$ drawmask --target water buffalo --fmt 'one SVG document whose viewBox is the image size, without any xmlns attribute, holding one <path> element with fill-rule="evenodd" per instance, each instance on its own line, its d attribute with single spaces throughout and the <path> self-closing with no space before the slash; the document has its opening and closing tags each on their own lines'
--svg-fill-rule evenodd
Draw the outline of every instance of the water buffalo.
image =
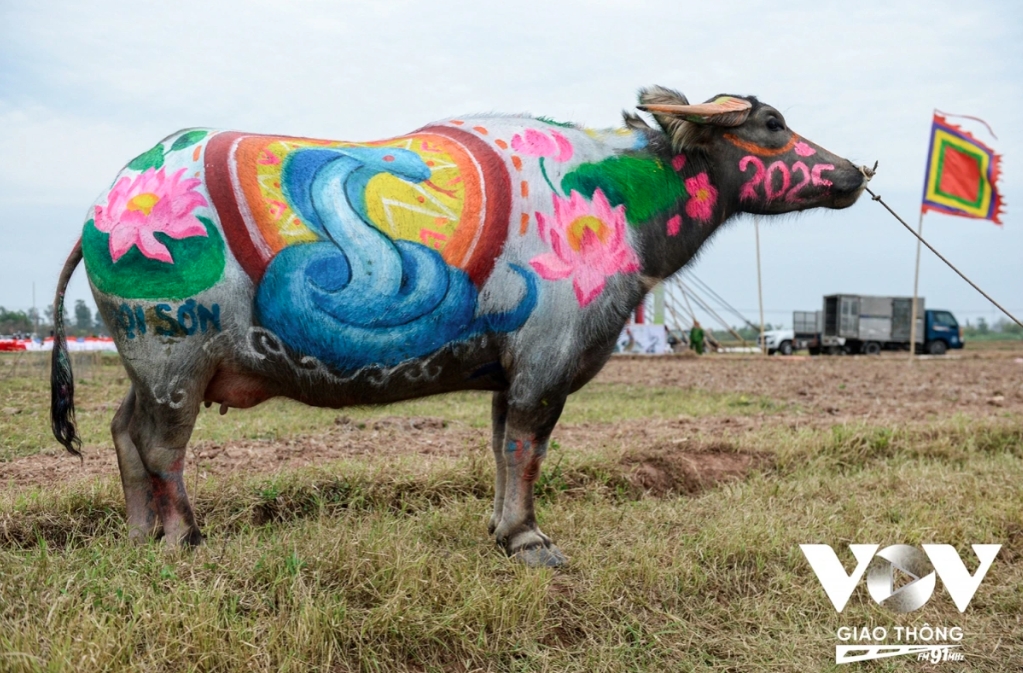
<svg viewBox="0 0 1023 673">
<path fill-rule="evenodd" d="M 201 542 L 181 473 L 186 449 L 201 403 L 246 409 L 278 395 L 325 408 L 384 403 L 460 390 L 492 390 L 493 451 L 496 462 L 495 495 L 489 530 L 508 554 L 529 565 L 561 565 L 565 557 L 536 526 L 532 491 L 551 435 L 568 395 L 592 379 L 608 359 L 627 318 L 651 288 L 687 264 L 721 225 L 739 213 L 777 214 L 817 207 L 846 208 L 856 201 L 871 174 L 794 133 L 778 111 L 752 97 L 721 95 L 696 106 L 672 90 L 653 86 L 640 92 L 640 108 L 652 114 L 656 127 L 627 112 L 623 128 L 600 130 L 528 116 L 467 116 L 437 122 L 404 136 L 375 142 L 343 142 L 196 129 L 174 133 L 129 163 L 95 204 L 58 281 L 52 375 L 52 427 L 57 440 L 76 455 L 81 445 L 74 422 L 73 379 L 61 321 L 64 293 L 70 276 L 83 258 L 98 307 L 111 330 L 132 385 L 111 422 L 132 538 L 146 538 L 162 531 L 168 545 Z"/>
</svg>

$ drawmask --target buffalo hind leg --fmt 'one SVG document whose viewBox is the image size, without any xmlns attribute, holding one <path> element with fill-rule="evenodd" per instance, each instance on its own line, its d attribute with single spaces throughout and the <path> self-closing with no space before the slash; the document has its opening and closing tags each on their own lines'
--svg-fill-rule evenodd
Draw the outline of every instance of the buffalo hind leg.
<svg viewBox="0 0 1023 673">
<path fill-rule="evenodd" d="M 185 395 L 183 401 L 173 404 L 144 396 L 136 389 L 134 409 L 129 422 L 129 432 L 148 477 L 151 497 L 163 527 L 165 543 L 169 546 L 201 544 L 203 538 L 197 525 L 185 488 L 183 472 L 187 443 L 191 435 L 199 408 L 198 398 Z"/>
<path fill-rule="evenodd" d="M 509 405 L 503 448 L 506 473 L 501 518 L 494 532 L 497 541 L 511 557 L 532 567 L 559 567 L 565 563 L 566 557 L 537 526 L 534 508 L 534 485 L 539 476 L 541 465 L 546 453 L 550 434 L 559 417 L 565 401 L 563 396 L 558 401 L 548 397 L 535 406 L 519 407 L 513 403 Z"/>
<path fill-rule="evenodd" d="M 138 541 L 149 539 L 158 532 L 159 516 L 154 499 L 150 477 L 131 437 L 129 427 L 135 408 L 135 389 L 133 385 L 116 412 L 111 424 L 111 430 L 118 461 L 120 475 L 126 503 L 129 538 Z"/>
<path fill-rule="evenodd" d="M 495 460 L 495 489 L 493 510 L 488 529 L 489 534 L 494 534 L 501 520 L 505 495 L 507 469 L 505 455 L 505 438 L 508 408 L 507 392 L 500 391 L 493 394 L 492 403 L 492 449 Z"/>
</svg>

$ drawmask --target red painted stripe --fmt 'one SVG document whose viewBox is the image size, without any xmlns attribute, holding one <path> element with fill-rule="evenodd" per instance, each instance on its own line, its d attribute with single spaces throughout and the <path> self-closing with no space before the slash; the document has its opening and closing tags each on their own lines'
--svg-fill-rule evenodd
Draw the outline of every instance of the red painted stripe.
<svg viewBox="0 0 1023 673">
<path fill-rule="evenodd" d="M 206 186 L 212 199 L 229 246 L 235 257 L 253 281 L 257 285 L 266 269 L 261 256 L 250 236 L 241 215 L 231 180 L 229 163 L 235 159 L 229 155 L 234 141 L 247 134 L 236 132 L 222 132 L 213 136 L 207 144 L 204 160 Z"/>
<path fill-rule="evenodd" d="M 475 159 L 482 171 L 482 186 L 486 199 L 483 229 L 479 241 L 465 270 L 475 285 L 481 288 L 491 273 L 503 249 L 508 233 L 512 200 L 512 184 L 504 161 L 488 142 L 469 132 L 446 126 L 426 126 L 420 132 L 441 135 L 461 144 Z"/>
</svg>

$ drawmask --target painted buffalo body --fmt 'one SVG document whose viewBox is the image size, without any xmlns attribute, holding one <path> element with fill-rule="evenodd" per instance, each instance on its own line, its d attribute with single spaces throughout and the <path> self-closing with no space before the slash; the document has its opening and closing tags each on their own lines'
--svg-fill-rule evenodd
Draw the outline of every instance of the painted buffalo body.
<svg viewBox="0 0 1023 673">
<path fill-rule="evenodd" d="M 723 222 L 738 212 L 774 213 L 853 204 L 868 173 L 791 132 L 777 111 L 752 99 L 724 96 L 694 107 L 677 93 L 656 87 L 640 93 L 660 129 L 628 114 L 625 128 L 600 131 L 523 116 L 458 117 L 386 141 L 353 143 L 193 129 L 174 134 L 128 164 L 93 207 L 59 284 L 57 317 L 69 275 L 83 256 L 97 303 L 114 337 L 133 385 L 112 423 L 132 537 L 148 537 L 161 529 L 170 544 L 201 541 L 182 481 L 183 453 L 202 402 L 245 408 L 279 395 L 327 408 L 388 402 L 463 389 L 492 390 L 497 479 L 491 531 L 507 552 L 530 564 L 560 564 L 564 558 L 535 525 L 531 493 L 548 441 L 568 394 L 586 383 L 604 365 L 630 312 L 655 283 L 680 269 Z M 54 349 L 53 421 L 55 436 L 74 453 L 80 444 L 73 424 L 73 382 L 62 338 Z"/>
</svg>

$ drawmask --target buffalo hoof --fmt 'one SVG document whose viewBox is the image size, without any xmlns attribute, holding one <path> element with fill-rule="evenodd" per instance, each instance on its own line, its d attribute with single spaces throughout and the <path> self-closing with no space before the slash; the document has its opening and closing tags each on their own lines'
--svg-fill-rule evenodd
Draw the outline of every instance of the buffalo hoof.
<svg viewBox="0 0 1023 673">
<path fill-rule="evenodd" d="M 180 543 L 182 547 L 191 548 L 198 547 L 204 543 L 205 537 L 198 528 L 192 528 L 187 535 L 183 537 Z"/>
<path fill-rule="evenodd" d="M 175 540 L 171 536 L 163 535 L 163 542 L 168 549 L 193 549 L 200 546 L 204 543 L 205 537 L 198 528 L 190 527 L 187 531 Z"/>
<path fill-rule="evenodd" d="M 542 544 L 537 544 L 524 548 L 520 549 L 511 554 L 511 558 L 529 567 L 536 568 L 544 567 L 555 568 L 562 567 L 567 563 L 567 559 L 563 553 L 554 545 L 546 546 Z"/>
</svg>

